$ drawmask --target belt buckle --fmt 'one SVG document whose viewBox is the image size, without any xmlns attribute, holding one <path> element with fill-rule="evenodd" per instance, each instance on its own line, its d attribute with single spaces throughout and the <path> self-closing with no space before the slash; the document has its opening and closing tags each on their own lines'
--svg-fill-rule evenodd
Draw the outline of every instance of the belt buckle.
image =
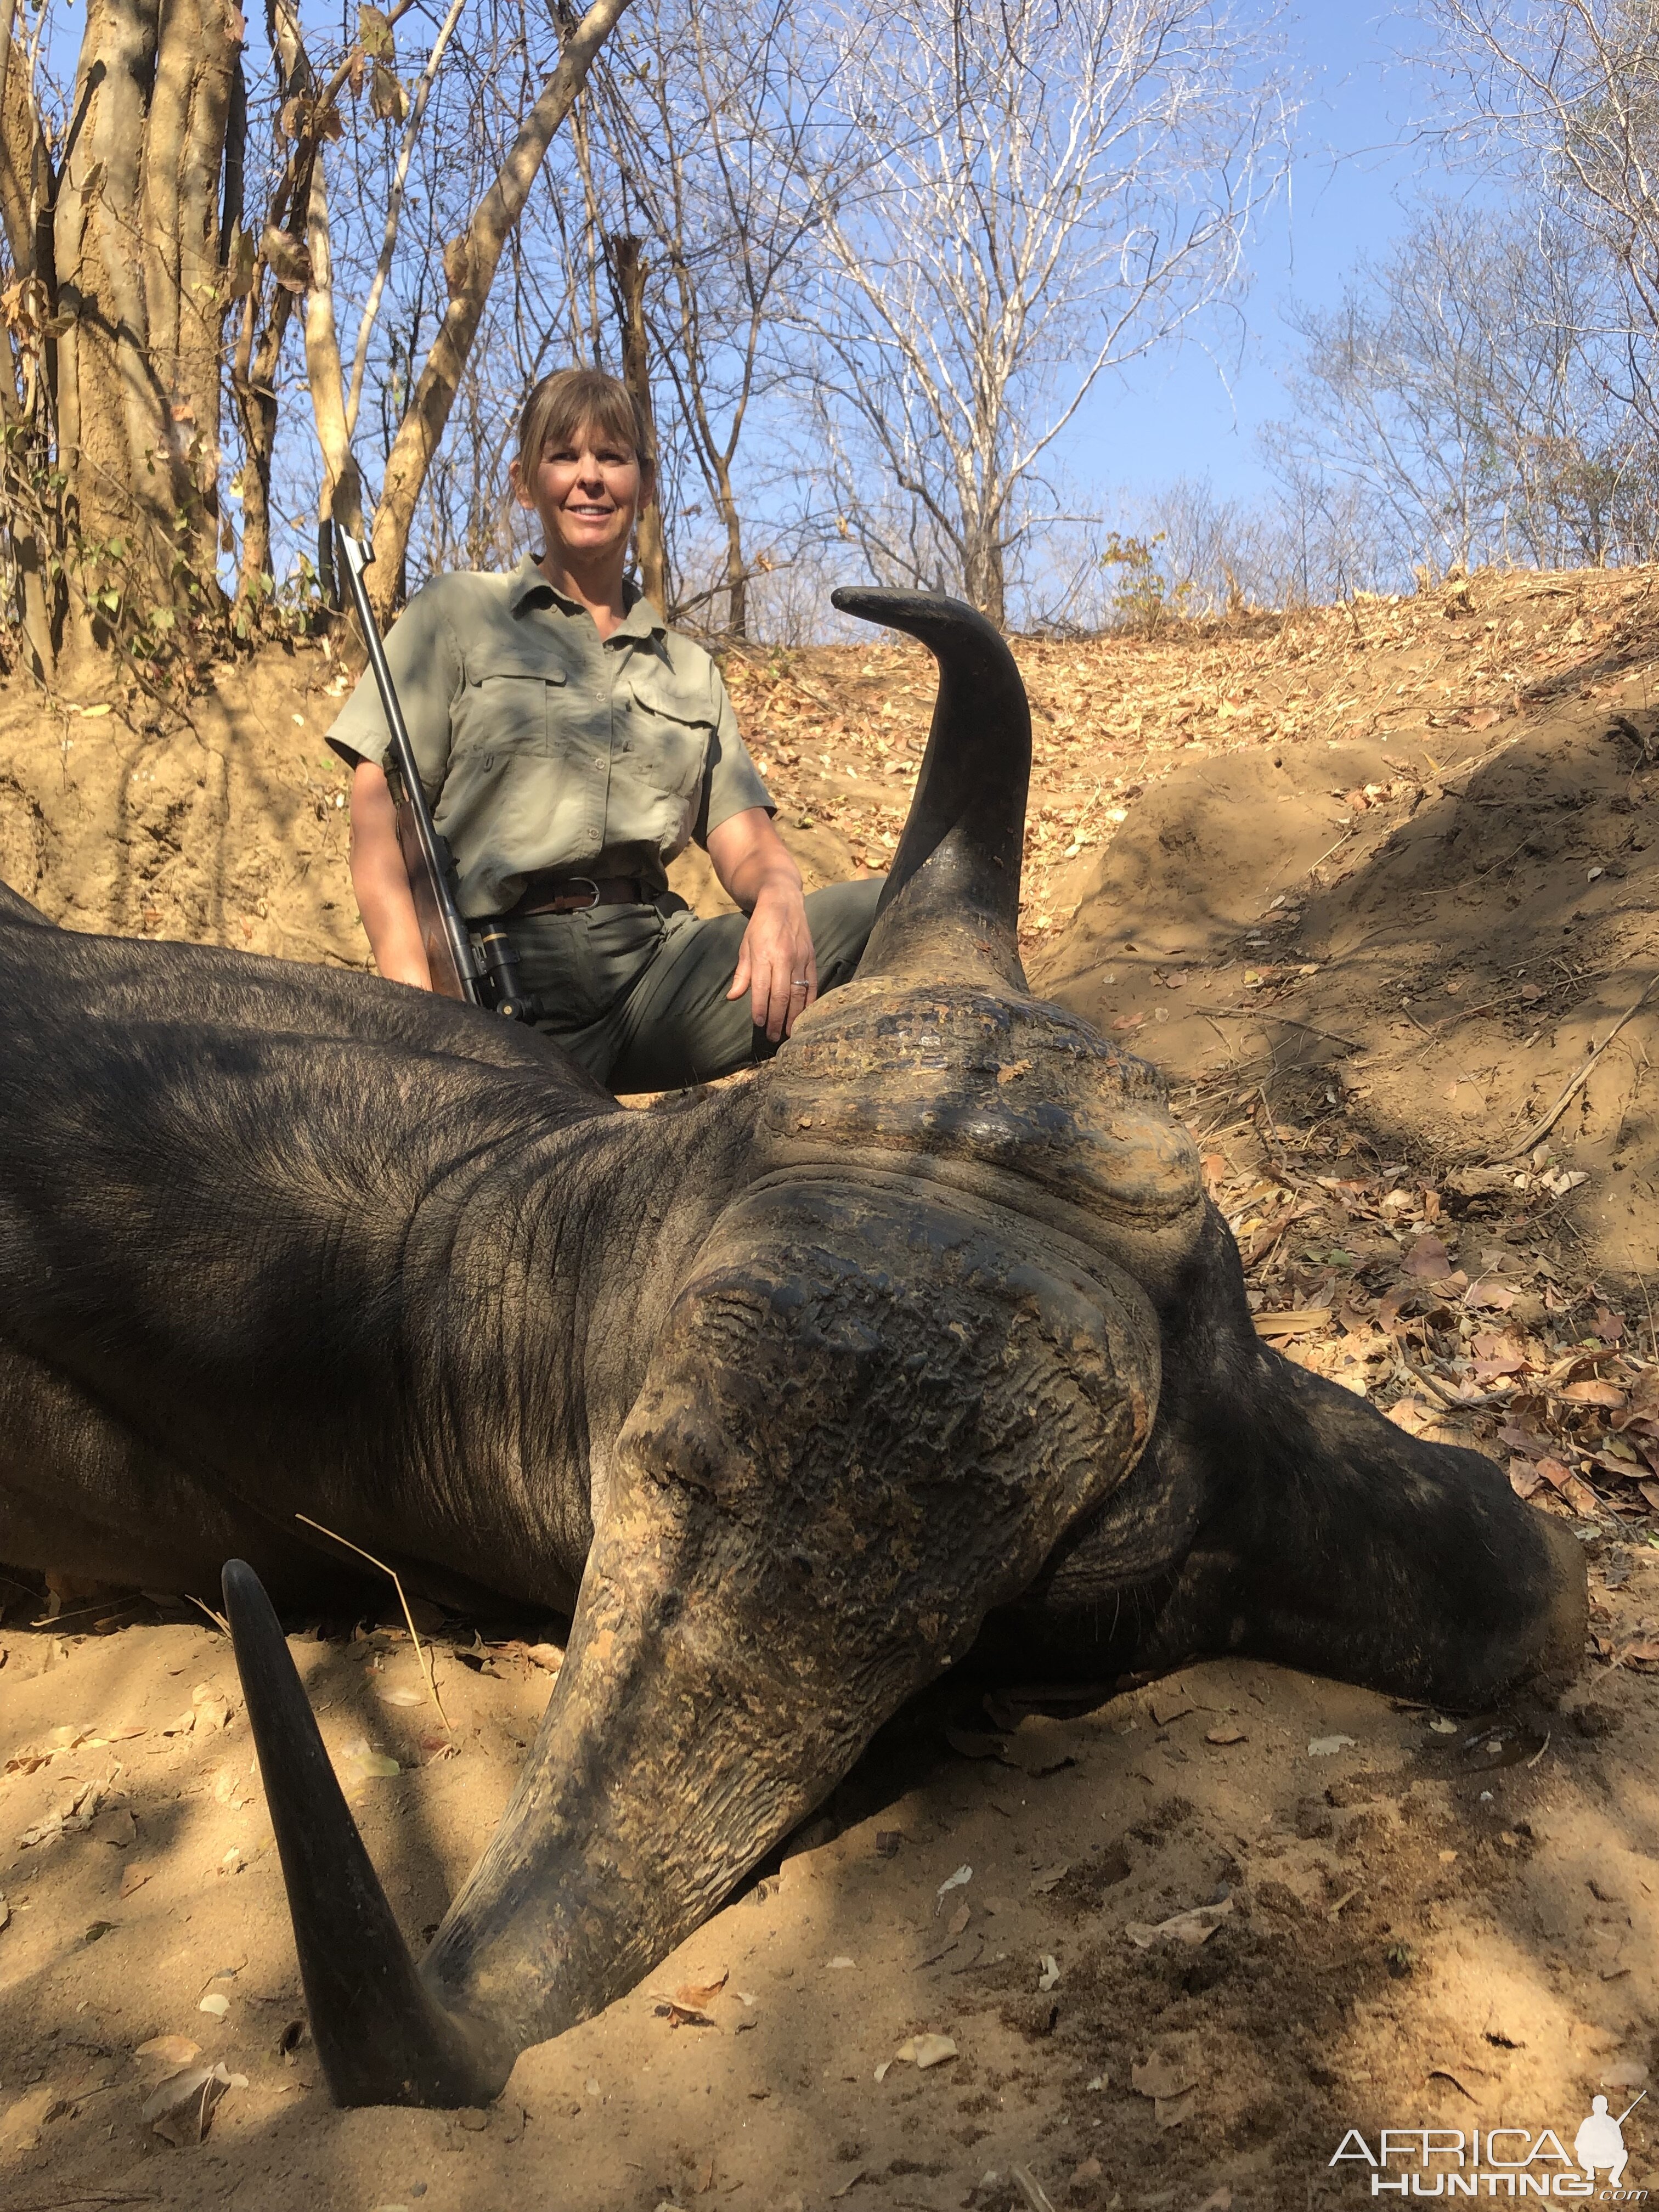
<svg viewBox="0 0 1659 2212">
<path fill-rule="evenodd" d="M 585 905 L 574 905 L 565 909 L 571 912 L 593 910 L 600 902 L 600 886 L 597 880 L 579 876 L 573 876 L 567 879 L 570 884 L 586 884 L 593 894 Z"/>
</svg>

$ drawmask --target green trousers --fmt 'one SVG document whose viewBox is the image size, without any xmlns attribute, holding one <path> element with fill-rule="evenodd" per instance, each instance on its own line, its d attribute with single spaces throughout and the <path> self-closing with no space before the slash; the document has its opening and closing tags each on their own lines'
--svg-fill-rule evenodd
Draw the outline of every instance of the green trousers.
<svg viewBox="0 0 1659 2212">
<path fill-rule="evenodd" d="M 667 1091 L 711 1080 L 769 1058 L 777 1048 L 752 1022 L 750 995 L 727 999 L 747 920 L 742 914 L 699 919 L 670 894 L 656 905 L 604 906 L 567 915 L 530 915 L 513 921 L 509 932 L 520 957 L 522 986 L 544 1009 L 538 1025 L 617 1095 Z M 820 995 L 852 978 L 872 927 L 884 881 L 874 878 L 826 886 L 806 896 L 805 910 L 815 950 Z"/>
</svg>

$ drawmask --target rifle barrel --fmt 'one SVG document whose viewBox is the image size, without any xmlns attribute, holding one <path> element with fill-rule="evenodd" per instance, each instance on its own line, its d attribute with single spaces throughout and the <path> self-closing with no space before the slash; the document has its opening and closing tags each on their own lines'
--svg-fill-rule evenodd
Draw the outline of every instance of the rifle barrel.
<svg viewBox="0 0 1659 2212">
<path fill-rule="evenodd" d="M 457 908 L 448 878 L 447 854 L 434 826 L 392 678 L 363 581 L 363 571 L 372 563 L 373 553 L 336 524 L 337 540 L 390 735 L 392 762 L 414 828 L 428 890 L 458 989 L 450 993 L 481 1006 L 485 1000 L 471 937 Z M 443 989 L 439 949 L 429 942 L 427 948 L 435 988 Z"/>
</svg>

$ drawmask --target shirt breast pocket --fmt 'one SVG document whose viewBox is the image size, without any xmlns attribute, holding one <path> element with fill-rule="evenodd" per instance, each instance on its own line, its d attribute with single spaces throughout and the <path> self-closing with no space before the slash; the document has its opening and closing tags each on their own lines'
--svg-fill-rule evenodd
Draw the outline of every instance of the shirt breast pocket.
<svg viewBox="0 0 1659 2212">
<path fill-rule="evenodd" d="M 499 757 L 529 754 L 545 757 L 552 751 L 552 726 L 559 690 L 566 680 L 564 672 L 531 658 L 497 651 L 484 652 L 468 664 L 465 695 L 452 735 L 455 754 L 476 757 L 486 772 Z"/>
<path fill-rule="evenodd" d="M 715 728 L 708 710 L 643 696 L 636 690 L 633 694 L 628 744 L 634 774 L 641 784 L 694 806 L 700 798 Z"/>
</svg>

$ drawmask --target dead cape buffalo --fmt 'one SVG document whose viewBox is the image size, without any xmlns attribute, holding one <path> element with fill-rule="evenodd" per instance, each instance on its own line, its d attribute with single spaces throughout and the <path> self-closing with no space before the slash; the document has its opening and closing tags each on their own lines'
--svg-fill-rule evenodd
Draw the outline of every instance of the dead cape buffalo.
<svg viewBox="0 0 1659 2212">
<path fill-rule="evenodd" d="M 935 720 L 910 815 L 861 969 L 750 1079 L 629 1111 L 530 1031 L 396 985 L 222 951 L 64 934 L 0 893 L 0 1559 L 164 1589 L 225 1589 L 318 2045 L 338 2101 L 468 2105 L 498 2093 L 519 2051 L 588 2015 L 638 1981 L 834 1785 L 887 1717 L 955 1662 L 995 1679 L 1094 1681 L 1241 1652 L 1456 1706 L 1577 1658 L 1586 1611 L 1579 1548 L 1477 1454 L 1413 1440 L 1354 1395 L 1291 1366 L 1254 1332 L 1237 1252 L 1152 1070 L 1028 989 L 1015 945 L 1030 720 L 1012 657 L 981 617 L 951 600 L 860 590 L 836 604 L 924 640 L 941 668 Z M 417 1588 L 574 1611 L 567 1662 L 505 1820 L 417 1967 L 406 1949 L 337 1786 L 266 1595 L 313 1606 L 343 1571 L 295 1519 L 302 1511 L 396 1564 Z"/>
</svg>

